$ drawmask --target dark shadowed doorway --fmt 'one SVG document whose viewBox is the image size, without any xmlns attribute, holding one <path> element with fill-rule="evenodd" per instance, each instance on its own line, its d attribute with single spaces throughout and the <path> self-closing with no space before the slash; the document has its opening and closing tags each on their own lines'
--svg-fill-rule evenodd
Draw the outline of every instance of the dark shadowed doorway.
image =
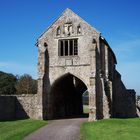
<svg viewBox="0 0 140 140">
<path fill-rule="evenodd" d="M 69 73 L 68 73 L 55 80 L 55 81 L 52 86 L 50 95 L 52 107 L 52 117 L 53 119 L 58 118 L 64 118 L 81 117 L 86 116 L 83 112 L 83 94 L 87 89 L 86 85 L 84 84 L 82 80 L 81 80 L 75 76 Z M 88 118 L 88 113 L 87 116 Z"/>
</svg>

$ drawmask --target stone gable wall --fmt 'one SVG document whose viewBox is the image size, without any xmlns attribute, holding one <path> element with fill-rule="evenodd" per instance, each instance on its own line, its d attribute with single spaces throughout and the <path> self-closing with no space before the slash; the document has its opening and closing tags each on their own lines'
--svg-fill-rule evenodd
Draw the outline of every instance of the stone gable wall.
<svg viewBox="0 0 140 140">
<path fill-rule="evenodd" d="M 101 35 L 101 34 L 69 9 L 67 9 L 40 37 L 39 37 L 37 44 L 39 53 L 38 62 L 38 70 L 39 74 L 38 87 L 38 94 L 40 98 L 39 107 L 43 112 L 39 111 L 41 116 L 41 114 L 46 114 L 41 117 L 50 117 L 49 116 L 49 111 L 54 108 L 49 106 L 51 106 L 52 99 L 50 97 L 50 93 L 52 86 L 54 82 L 65 74 L 70 73 L 84 82 L 89 92 L 89 109 L 90 111 L 89 116 L 89 120 L 101 119 L 105 118 L 116 117 L 131 117 L 136 116 L 135 101 L 135 94 L 127 90 L 121 80 L 121 76 L 116 71 L 116 59 L 114 54 L 112 50 L 105 39 Z M 78 56 L 62 56 L 64 57 L 58 55 L 59 50 L 58 47 L 59 40 L 64 39 L 73 39 L 78 38 Z M 79 25 L 80 27 L 80 34 L 76 32 Z"/>
</svg>

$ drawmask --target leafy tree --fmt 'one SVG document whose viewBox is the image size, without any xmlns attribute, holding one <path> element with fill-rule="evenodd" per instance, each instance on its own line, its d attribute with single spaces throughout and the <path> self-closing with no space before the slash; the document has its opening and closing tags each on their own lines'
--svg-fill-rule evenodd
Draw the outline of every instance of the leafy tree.
<svg viewBox="0 0 140 140">
<path fill-rule="evenodd" d="M 16 85 L 17 94 L 36 94 L 37 92 L 37 81 L 31 78 L 33 77 L 29 76 L 31 75 L 25 74 L 21 76 L 21 78 L 20 76 Z"/>
<path fill-rule="evenodd" d="M 0 71 L 0 94 L 14 94 L 16 92 L 15 85 L 17 81 L 16 75 L 15 77 L 13 74 L 11 74 Z"/>
</svg>

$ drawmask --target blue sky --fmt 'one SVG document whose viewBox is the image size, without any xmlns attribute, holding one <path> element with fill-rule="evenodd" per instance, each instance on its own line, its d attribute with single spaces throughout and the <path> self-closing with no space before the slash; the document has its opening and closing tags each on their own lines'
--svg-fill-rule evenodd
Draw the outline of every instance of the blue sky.
<svg viewBox="0 0 140 140">
<path fill-rule="evenodd" d="M 122 74 L 122 78 L 127 88 L 134 88 L 137 92 L 137 94 L 140 94 L 140 75 L 139 77 L 140 69 L 140 0 L 76 0 L 0 0 L 0 71 L 3 71 L 21 75 L 27 73 L 31 75 L 35 78 L 37 78 L 37 49 L 35 46 L 36 40 L 41 33 L 64 11 L 67 7 L 71 9 L 89 23 L 102 33 L 102 34 L 106 39 L 115 53 L 117 58 L 118 63 L 117 67 L 118 71 Z"/>
</svg>

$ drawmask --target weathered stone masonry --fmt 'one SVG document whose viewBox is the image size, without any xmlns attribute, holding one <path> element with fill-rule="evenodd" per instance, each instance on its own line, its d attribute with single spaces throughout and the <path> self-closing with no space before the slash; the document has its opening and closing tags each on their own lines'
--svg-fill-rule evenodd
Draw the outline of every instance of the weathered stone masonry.
<svg viewBox="0 0 140 140">
<path fill-rule="evenodd" d="M 100 32 L 95 29 L 69 9 L 68 9 L 62 13 L 62 14 L 38 39 L 37 43 L 38 51 L 39 51 L 38 64 L 39 79 L 38 82 L 38 94 L 42 98 L 39 98 L 40 102 L 38 108 L 40 113 L 39 117 L 47 118 L 49 119 L 65 117 L 80 114 L 80 107 L 76 110 L 71 109 L 81 105 L 80 101 L 82 93 L 87 89 L 89 93 L 89 107 L 90 111 L 89 116 L 89 120 L 93 120 L 114 117 L 135 117 L 137 116 L 135 100 L 135 92 L 131 90 L 127 90 L 121 80 L 121 76 L 117 71 L 115 67 L 117 63 L 115 55 L 106 40 L 102 37 Z M 86 87 L 80 91 L 78 86 L 82 88 L 82 85 Z M 71 44 L 76 40 L 77 45 Z M 71 100 L 70 104 L 67 102 Z M 71 77 L 71 83 L 70 80 L 70 75 Z M 78 83 L 77 81 L 81 81 Z"/>
<path fill-rule="evenodd" d="M 38 99 L 37 95 L 29 94 L 25 95 L 25 94 L 21 95 L 1 95 L 0 98 L 0 120 L 14 119 L 31 118 L 36 118 L 37 114 L 36 107 L 37 103 L 38 105 L 37 101 L 37 97 Z"/>
<path fill-rule="evenodd" d="M 116 69 L 117 61 L 115 55 L 106 40 L 101 35 L 101 33 L 91 26 L 77 15 L 69 9 L 66 9 L 56 21 L 39 37 L 37 41 L 38 55 L 38 93 L 35 95 L 28 95 L 6 96 L 0 96 L 0 119 L 21 118 L 27 118 L 27 117 L 39 119 L 49 119 L 71 117 L 77 117 L 83 115 L 82 100 L 82 94 L 87 90 L 89 93 L 89 107 L 90 111 L 89 116 L 89 121 L 100 119 L 113 117 L 126 118 L 131 117 L 135 117 L 139 116 L 140 105 L 138 98 L 136 103 L 136 95 L 134 90 L 127 90 L 122 81 L 121 80 L 121 76 Z"/>
</svg>

